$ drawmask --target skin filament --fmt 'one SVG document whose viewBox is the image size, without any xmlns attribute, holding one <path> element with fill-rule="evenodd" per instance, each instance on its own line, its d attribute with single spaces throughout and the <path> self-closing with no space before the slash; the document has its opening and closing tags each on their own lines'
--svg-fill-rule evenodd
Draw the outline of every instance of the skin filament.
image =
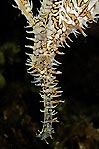
<svg viewBox="0 0 99 149">
<path fill-rule="evenodd" d="M 85 37 L 86 35 L 84 31 L 88 26 L 88 23 L 96 22 L 99 17 L 99 0 L 45 0 L 41 1 L 41 6 L 37 16 L 34 16 L 32 11 L 33 5 L 32 1 L 26 0 L 14 0 L 17 5 L 16 7 L 21 11 L 22 15 L 24 15 L 27 21 L 28 25 L 26 28 L 31 28 L 32 30 L 31 31 L 27 31 L 27 33 L 31 35 L 32 34 L 35 36 L 31 38 L 29 37 L 25 37 L 33 43 L 32 45 L 26 45 L 26 47 L 32 49 L 32 54 L 28 53 L 25 53 L 29 56 L 28 57 L 26 64 L 28 67 L 27 72 L 32 75 L 34 79 L 33 83 L 37 86 L 41 86 L 40 96 L 42 97 L 42 101 L 44 105 L 44 109 L 39 111 L 44 113 L 43 127 L 41 131 L 40 130 L 38 136 L 39 138 L 40 136 L 41 140 L 45 140 L 48 144 L 47 139 L 48 137 L 52 138 L 52 134 L 54 133 L 54 128 L 52 127 L 52 123 L 55 122 L 59 122 L 55 116 L 58 113 L 54 110 L 60 102 L 64 103 L 64 101 L 57 99 L 61 96 L 62 92 L 58 86 L 58 81 L 56 78 L 56 74 L 61 74 L 61 72 L 57 70 L 57 68 L 61 63 L 56 60 L 55 57 L 58 53 L 59 54 L 61 55 L 65 53 L 59 51 L 58 48 L 60 47 L 64 47 L 65 44 L 69 47 L 70 47 L 67 42 L 67 38 L 68 39 L 72 42 L 72 41 L 69 36 L 70 34 L 74 34 L 77 38 L 78 33 L 82 33 Z"/>
</svg>

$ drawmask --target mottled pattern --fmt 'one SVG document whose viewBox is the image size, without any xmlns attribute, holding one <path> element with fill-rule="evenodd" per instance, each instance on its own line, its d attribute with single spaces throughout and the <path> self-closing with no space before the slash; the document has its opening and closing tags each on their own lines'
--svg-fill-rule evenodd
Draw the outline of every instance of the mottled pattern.
<svg viewBox="0 0 99 149">
<path fill-rule="evenodd" d="M 27 72 L 34 76 L 34 81 L 35 85 L 42 87 L 41 88 L 40 94 L 42 98 L 42 102 L 44 103 L 44 110 L 39 111 L 44 112 L 44 116 L 43 127 L 41 132 L 39 132 L 38 137 L 47 142 L 46 138 L 51 137 L 52 139 L 52 133 L 54 133 L 54 128 L 52 127 L 52 123 L 54 122 L 58 122 L 57 117 L 53 117 L 58 113 L 53 109 L 61 102 L 65 102 L 57 99 L 55 98 L 61 96 L 62 91 L 59 91 L 60 87 L 58 87 L 58 80 L 57 80 L 55 75 L 57 74 L 61 74 L 61 72 L 57 70 L 57 66 L 61 64 L 57 61 L 55 59 L 56 54 L 63 54 L 65 53 L 59 51 L 57 47 L 64 46 L 64 42 L 68 47 L 70 46 L 66 43 L 68 38 L 71 42 L 72 41 L 69 36 L 72 32 L 77 38 L 77 33 L 82 33 L 85 37 L 86 35 L 84 29 L 89 26 L 88 25 L 88 21 L 90 23 L 97 20 L 99 12 L 99 1 L 97 0 L 43 0 L 41 3 L 41 7 L 39 11 L 38 16 L 34 16 L 32 12 L 32 5 L 33 7 L 32 1 L 26 0 L 14 0 L 21 11 L 21 12 L 26 18 L 28 22 L 28 24 L 27 28 L 30 27 L 32 28 L 32 31 L 27 31 L 27 33 L 34 34 L 34 38 L 27 37 L 27 39 L 33 41 L 33 44 L 25 47 L 32 49 L 32 54 L 28 53 L 26 53 L 29 57 L 26 64 L 28 68 Z"/>
</svg>

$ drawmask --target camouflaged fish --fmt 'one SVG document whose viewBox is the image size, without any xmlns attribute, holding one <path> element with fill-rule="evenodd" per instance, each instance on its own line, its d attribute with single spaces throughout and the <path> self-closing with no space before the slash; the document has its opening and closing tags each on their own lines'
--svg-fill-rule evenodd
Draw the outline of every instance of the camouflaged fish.
<svg viewBox="0 0 99 149">
<path fill-rule="evenodd" d="M 26 37 L 27 39 L 32 41 L 32 45 L 27 45 L 26 47 L 31 49 L 33 54 L 27 53 L 28 57 L 26 64 L 28 67 L 27 72 L 33 76 L 34 81 L 32 81 L 36 86 L 40 86 L 41 87 L 40 94 L 42 98 L 42 101 L 44 105 L 44 109 L 39 111 L 44 112 L 44 120 L 42 121 L 43 125 L 41 132 L 40 130 L 38 136 L 39 137 L 47 143 L 47 138 L 50 137 L 52 138 L 52 134 L 54 133 L 54 129 L 52 125 L 53 122 L 58 122 L 57 117 L 56 118 L 57 113 L 55 109 L 60 102 L 65 102 L 59 99 L 62 93 L 59 86 L 58 85 L 58 81 L 56 78 L 56 74 L 61 74 L 61 72 L 57 70 L 57 68 L 61 63 L 56 60 L 55 57 L 58 54 L 62 55 L 64 53 L 58 50 L 59 47 L 64 47 L 66 44 L 69 48 L 67 41 L 68 40 L 72 41 L 69 36 L 69 35 L 73 33 L 77 38 L 77 33 L 82 33 L 85 37 L 86 35 L 84 31 L 88 26 L 88 23 L 96 22 L 99 17 L 99 0 L 44 0 L 39 2 L 41 2 L 41 6 L 37 16 L 34 16 L 32 11 L 33 5 L 32 1 L 26 0 L 13 0 L 16 2 L 17 6 L 16 6 L 26 18 L 28 24 L 27 28 L 31 28 L 31 31 L 27 31 L 28 34 L 32 34 L 35 36 L 33 37 Z"/>
</svg>

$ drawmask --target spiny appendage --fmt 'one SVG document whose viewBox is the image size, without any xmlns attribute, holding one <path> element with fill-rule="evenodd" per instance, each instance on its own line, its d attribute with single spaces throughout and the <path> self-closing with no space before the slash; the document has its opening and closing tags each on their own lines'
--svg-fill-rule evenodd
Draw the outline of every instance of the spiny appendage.
<svg viewBox="0 0 99 149">
<path fill-rule="evenodd" d="M 64 101 L 58 100 L 54 100 L 53 98 L 61 96 L 62 91 L 57 90 L 61 88 L 60 87 L 56 87 L 57 83 L 56 77 L 51 74 L 43 76 L 42 77 L 43 81 L 42 86 L 41 84 L 42 89 L 40 94 L 43 100 L 41 102 L 45 103 L 44 104 L 44 110 L 39 110 L 44 113 L 44 121 L 41 123 L 43 123 L 43 127 L 41 133 L 39 130 L 39 133 L 37 137 L 39 137 L 42 139 L 40 140 L 45 140 L 48 145 L 47 139 L 49 136 L 52 140 L 52 135 L 54 132 L 54 128 L 52 127 L 52 123 L 55 122 L 60 122 L 57 119 L 57 117 L 53 117 L 58 113 L 53 109 L 55 109 L 57 105 L 61 102 L 65 102 Z"/>
<path fill-rule="evenodd" d="M 33 15 L 32 8 L 33 10 L 33 5 L 32 0 L 28 1 L 30 0 L 13 0 L 16 2 L 17 6 L 14 6 L 14 7 L 19 9 L 21 12 L 26 18 L 29 24 L 29 26 L 33 27 L 32 26 L 34 25 L 34 21 L 35 19 Z"/>
<path fill-rule="evenodd" d="M 52 123 L 55 122 L 59 122 L 57 119 L 57 117 L 53 117 L 58 113 L 56 112 L 55 112 L 54 108 L 56 107 L 59 102 L 64 102 L 60 100 L 55 101 L 52 99 L 51 101 L 50 97 L 49 97 L 46 95 L 42 102 L 44 102 L 44 110 L 41 110 L 41 112 L 44 112 L 44 121 L 42 122 L 43 124 L 43 128 L 41 132 L 39 133 L 38 137 L 40 137 L 42 141 L 43 140 L 44 140 L 48 138 L 49 137 L 53 138 L 52 137 L 53 132 L 54 134 L 54 128 L 52 127 Z"/>
<path fill-rule="evenodd" d="M 27 64 L 29 67 L 28 72 L 34 76 L 34 80 L 33 83 L 38 86 L 41 86 L 41 90 L 40 94 L 43 100 L 41 102 L 45 103 L 44 104 L 44 110 L 39 110 L 42 112 L 44 112 L 44 118 L 42 131 L 39 133 L 38 137 L 42 138 L 41 139 L 41 140 L 45 140 L 47 143 L 46 139 L 49 137 L 53 138 L 52 137 L 52 135 L 54 132 L 54 128 L 52 127 L 52 123 L 54 122 L 58 122 L 57 118 L 53 118 L 55 117 L 53 116 L 57 114 L 54 109 L 60 102 L 64 102 L 65 101 L 58 100 L 54 100 L 55 97 L 57 97 L 61 96 L 62 91 L 59 91 L 60 87 L 56 87 L 58 83 L 58 82 L 55 75 L 58 74 L 62 73 L 61 72 L 56 70 L 55 66 L 59 65 L 59 62 L 55 60 L 55 54 L 49 53 L 51 54 L 40 54 L 39 56 L 35 57 L 33 57 L 33 54 L 29 55 L 30 59 L 27 60 Z"/>
<path fill-rule="evenodd" d="M 64 54 L 58 51 L 58 49 L 59 45 L 64 46 L 64 42 L 69 46 L 67 43 L 67 38 L 71 41 L 73 41 L 69 38 L 69 34 L 74 33 L 75 37 L 80 31 L 85 37 L 86 35 L 83 30 L 87 27 L 87 22 L 91 22 L 95 20 L 94 19 L 99 17 L 95 15 L 99 14 L 99 1 L 97 0 L 68 0 L 70 1 L 64 0 L 43 0 L 43 2 L 41 2 L 41 7 L 38 16 L 34 17 L 32 11 L 32 1 L 30 4 L 29 0 L 13 0 L 17 3 L 18 9 L 20 9 L 22 13 L 26 18 L 28 20 L 29 26 L 30 27 L 32 27 L 32 31 L 28 32 L 29 33 L 33 33 L 35 38 L 31 38 L 27 37 L 27 39 L 31 40 L 34 42 L 33 46 L 25 46 L 32 49 L 33 53 L 31 54 L 26 54 L 30 57 L 27 60 L 26 66 L 27 64 L 29 67 L 27 71 L 32 75 L 34 76 L 34 80 L 33 83 L 38 86 L 41 86 L 42 89 L 40 94 L 43 100 L 44 104 L 44 111 L 40 110 L 45 113 L 44 114 L 43 128 L 39 135 L 38 135 L 42 140 L 46 140 L 46 138 L 51 137 L 52 139 L 52 133 L 54 133 L 54 128 L 53 130 L 52 124 L 53 122 L 57 122 L 57 118 L 53 118 L 53 117 L 56 113 L 54 109 L 61 100 L 54 100 L 54 97 L 58 97 L 60 96 L 62 91 L 59 91 L 57 85 L 57 81 L 55 76 L 56 74 L 60 74 L 61 72 L 56 70 L 55 66 L 58 66 L 60 63 L 55 60 L 56 53 L 57 54 Z"/>
<path fill-rule="evenodd" d="M 69 38 L 69 34 L 73 33 L 77 38 L 77 34 L 81 32 L 85 37 L 86 35 L 84 31 L 85 28 L 88 27 L 88 22 L 91 23 L 92 21 L 96 21 L 97 18 L 99 18 L 99 0 L 94 0 L 96 1 L 90 0 L 86 0 L 88 1 L 83 0 L 79 1 L 75 0 L 71 0 L 67 1 L 68 0 L 63 0 L 57 1 L 59 0 L 54 0 L 52 9 L 51 10 L 52 14 L 52 18 L 54 26 L 54 29 L 57 31 L 54 31 L 56 38 L 58 41 L 58 46 L 60 43 L 63 47 L 63 42 L 65 42 L 67 46 L 69 46 L 66 41 L 68 40 L 66 39 L 72 40 Z"/>
</svg>

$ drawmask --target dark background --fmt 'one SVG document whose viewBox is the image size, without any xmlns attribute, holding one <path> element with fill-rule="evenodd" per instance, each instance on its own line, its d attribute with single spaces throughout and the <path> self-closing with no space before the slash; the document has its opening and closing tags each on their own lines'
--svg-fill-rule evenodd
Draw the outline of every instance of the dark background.
<svg viewBox="0 0 99 149">
<path fill-rule="evenodd" d="M 65 104 L 60 104 L 57 109 L 58 113 L 58 118 L 61 122 L 53 125 L 56 133 L 53 136 L 54 140 L 49 140 L 49 145 L 42 141 L 36 137 L 37 130 L 42 128 L 41 120 L 43 120 L 43 116 L 38 109 L 43 109 L 43 105 L 39 102 L 41 98 L 39 94 L 40 88 L 34 86 L 34 84 L 31 84 L 32 77 L 27 73 L 25 64 L 27 56 L 26 58 L 25 52 L 29 51 L 23 46 L 28 43 L 25 37 L 27 36 L 24 28 L 27 24 L 25 18 L 21 15 L 20 11 L 12 7 L 12 4 L 15 4 L 13 0 L 1 0 L 0 3 L 0 149 L 34 149 L 38 148 L 59 149 L 82 149 L 99 149 L 99 51 L 99 20 L 97 23 L 89 24 L 89 28 L 85 31 L 88 36 L 85 38 L 80 34 L 77 39 L 73 35 L 69 35 L 73 41 L 73 43 L 68 42 L 71 48 L 60 48 L 60 51 L 67 53 L 63 56 L 57 55 L 55 58 L 63 64 L 59 66 L 58 70 L 63 71 L 62 75 L 57 76 L 59 82 L 59 86 L 61 86 L 63 91 L 62 100 L 65 100 Z M 33 0 L 34 6 L 33 11 L 35 15 L 37 12 L 36 8 L 39 8 L 40 6 L 39 0 Z"/>
</svg>

